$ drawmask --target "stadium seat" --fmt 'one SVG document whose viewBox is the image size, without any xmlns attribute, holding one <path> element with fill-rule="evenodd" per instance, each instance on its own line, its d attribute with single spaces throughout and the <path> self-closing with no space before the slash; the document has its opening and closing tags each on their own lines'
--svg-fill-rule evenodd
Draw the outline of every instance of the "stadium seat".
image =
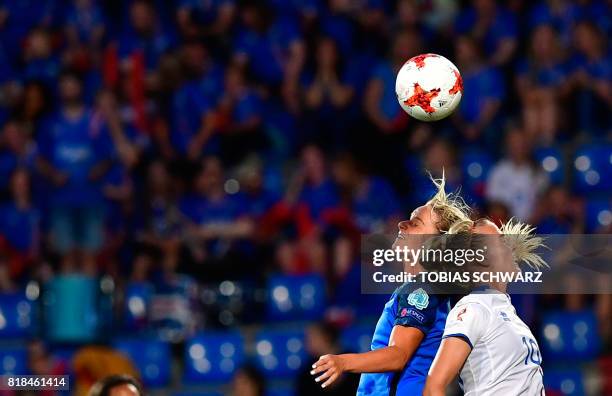
<svg viewBox="0 0 612 396">
<path fill-rule="evenodd" d="M 547 392 L 558 394 L 565 396 L 584 396 L 585 394 L 583 380 L 581 372 L 577 369 L 546 369 L 544 377 L 544 383 Z"/>
<path fill-rule="evenodd" d="M 262 330 L 256 337 L 255 349 L 256 355 L 256 364 L 266 377 L 271 378 L 286 378 L 294 376 L 304 363 L 306 358 L 306 353 L 304 343 L 304 332 L 299 330 Z"/>
<path fill-rule="evenodd" d="M 589 195 L 612 191 L 612 177 L 609 176 L 612 174 L 612 145 L 586 145 L 579 148 L 574 155 L 573 168 L 574 166 L 574 188 L 577 192 Z"/>
<path fill-rule="evenodd" d="M 185 363 L 184 381 L 191 384 L 195 384 L 207 382 L 225 382 L 230 380 L 233 376 L 236 370 L 241 366 L 244 361 L 244 340 L 239 332 L 231 332 L 205 332 L 197 335 L 186 342 L 184 355 Z"/>
<path fill-rule="evenodd" d="M 13 374 L 19 374 L 21 375 L 28 374 L 27 352 L 25 348 L 8 346 L 6 347 L 0 347 L 0 366 L 2 375 Z"/>
<path fill-rule="evenodd" d="M 371 347 L 372 336 L 375 328 L 375 324 L 370 325 L 358 325 L 352 326 L 344 330 L 341 334 L 341 345 L 344 351 L 350 352 L 361 353 L 369 351 Z"/>
<path fill-rule="evenodd" d="M 542 349 L 544 361 L 555 362 L 566 362 L 570 361 L 574 363 L 591 359 L 597 356 L 601 343 L 598 333 L 596 317 L 592 311 L 569 312 L 563 311 L 555 311 L 545 315 L 543 318 L 541 331 Z"/>
<path fill-rule="evenodd" d="M 195 391 L 191 392 L 179 392 L 173 393 L 170 395 L 175 396 L 224 396 L 224 394 L 219 392 L 209 392 L 203 391 L 205 392 L 198 391 Z"/>
<path fill-rule="evenodd" d="M 590 233 L 602 228 L 609 226 L 612 222 L 612 203 L 610 200 L 600 199 L 589 199 L 586 204 L 586 231 Z"/>
<path fill-rule="evenodd" d="M 24 293 L 18 292 L 16 293 L 0 294 L 0 338 L 25 338 L 31 335 L 34 328 L 34 322 L 36 315 L 36 306 L 33 301 L 29 300 Z"/>
<path fill-rule="evenodd" d="M 153 286 L 145 282 L 132 282 L 126 286 L 124 301 L 124 326 L 126 330 L 133 331 L 143 330 L 148 325 L 148 314 L 151 298 L 154 292 Z"/>
<path fill-rule="evenodd" d="M 326 290 L 325 283 L 322 277 L 315 275 L 306 275 L 304 276 L 275 276 L 270 279 L 268 283 L 268 303 L 267 305 L 268 317 L 273 320 L 315 320 L 320 318 L 326 305 L 326 300 L 325 296 Z"/>
<path fill-rule="evenodd" d="M 122 339 L 114 342 L 114 347 L 129 357 L 140 372 L 144 385 L 151 388 L 156 388 L 165 386 L 169 384 L 171 375 L 171 363 L 172 359 L 170 347 L 167 343 L 157 340 L 135 339 Z"/>
<path fill-rule="evenodd" d="M 548 176 L 552 184 L 563 184 L 565 177 L 565 169 L 563 155 L 560 149 L 555 147 L 548 147 L 546 148 L 540 148 L 534 151 L 534 155 L 537 162 L 542 171 L 544 171 Z"/>
</svg>

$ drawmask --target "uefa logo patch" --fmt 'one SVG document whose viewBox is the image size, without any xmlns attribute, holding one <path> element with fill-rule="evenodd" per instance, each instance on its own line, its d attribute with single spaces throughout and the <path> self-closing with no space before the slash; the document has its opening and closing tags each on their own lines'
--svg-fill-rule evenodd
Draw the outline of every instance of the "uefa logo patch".
<svg viewBox="0 0 612 396">
<path fill-rule="evenodd" d="M 429 303 L 429 296 L 421 287 L 410 294 L 407 299 L 408 304 L 415 306 L 418 309 L 423 309 L 427 307 Z"/>
</svg>

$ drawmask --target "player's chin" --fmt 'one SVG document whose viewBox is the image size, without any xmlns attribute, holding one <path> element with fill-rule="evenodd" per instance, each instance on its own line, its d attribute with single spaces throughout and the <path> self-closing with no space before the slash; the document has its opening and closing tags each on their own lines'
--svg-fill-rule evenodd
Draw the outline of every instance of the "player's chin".
<svg viewBox="0 0 612 396">
<path fill-rule="evenodd" d="M 395 248 L 403 249 L 403 248 L 408 246 L 407 242 L 406 240 L 399 237 L 397 237 L 391 246 L 392 249 L 397 249 Z"/>
</svg>

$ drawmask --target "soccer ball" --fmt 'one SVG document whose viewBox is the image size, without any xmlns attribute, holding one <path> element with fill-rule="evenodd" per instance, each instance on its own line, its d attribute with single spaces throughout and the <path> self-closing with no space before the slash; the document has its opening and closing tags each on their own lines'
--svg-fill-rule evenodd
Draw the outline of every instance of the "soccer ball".
<svg viewBox="0 0 612 396">
<path fill-rule="evenodd" d="M 463 92 L 463 82 L 459 71 L 454 64 L 444 57 L 436 54 L 429 53 L 416 56 L 408 60 L 401 68 L 396 79 L 396 93 L 400 106 L 411 116 L 422 121 L 434 121 L 442 119 L 450 115 L 457 107 L 461 100 Z"/>
</svg>

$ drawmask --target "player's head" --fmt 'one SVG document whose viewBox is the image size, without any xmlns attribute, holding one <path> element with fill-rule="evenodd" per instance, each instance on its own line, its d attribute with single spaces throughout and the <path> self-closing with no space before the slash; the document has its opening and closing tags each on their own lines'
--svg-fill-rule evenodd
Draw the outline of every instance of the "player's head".
<svg viewBox="0 0 612 396">
<path fill-rule="evenodd" d="M 512 254 L 512 250 L 505 242 L 504 235 L 501 229 L 494 223 L 487 219 L 479 219 L 473 225 L 472 233 L 482 235 L 480 246 L 476 246 L 476 248 L 486 248 L 486 262 L 488 270 L 495 272 L 514 272 L 521 271 Z"/>
<path fill-rule="evenodd" d="M 441 272 L 450 274 L 477 271 L 477 268 L 484 268 L 488 265 L 481 257 L 473 254 L 468 255 L 464 252 L 471 250 L 475 252 L 486 244 L 484 235 L 480 234 L 474 232 L 476 222 L 468 219 L 464 219 L 456 222 L 451 225 L 446 233 L 430 238 L 425 245 L 427 252 L 421 260 L 421 264 L 424 269 L 429 272 Z M 467 294 L 478 285 L 474 284 L 471 280 L 459 282 L 451 281 L 437 285 L 439 290 L 443 290 L 451 294 Z"/>
<path fill-rule="evenodd" d="M 144 393 L 138 381 L 129 375 L 120 375 L 115 375 L 109 376 L 97 382 L 89 391 L 88 396 L 143 396 Z"/>
<path fill-rule="evenodd" d="M 452 224 L 462 221 L 468 221 L 470 209 L 463 201 L 459 195 L 445 192 L 445 178 L 444 173 L 440 179 L 431 179 L 437 190 L 433 197 L 425 204 L 415 209 L 411 214 L 409 219 L 398 223 L 398 237 L 393 246 L 409 246 L 407 235 L 435 235 L 446 232 Z M 420 244 L 421 240 L 415 240 L 419 238 L 413 238 L 410 244 Z"/>
<path fill-rule="evenodd" d="M 517 264 L 523 263 L 534 269 L 540 269 L 547 266 L 546 262 L 535 251 L 544 245 L 544 239 L 535 235 L 535 228 L 528 224 L 512 219 L 503 224 L 500 230 L 504 237 L 504 243 L 508 246 L 512 253 L 513 259 Z"/>
</svg>

